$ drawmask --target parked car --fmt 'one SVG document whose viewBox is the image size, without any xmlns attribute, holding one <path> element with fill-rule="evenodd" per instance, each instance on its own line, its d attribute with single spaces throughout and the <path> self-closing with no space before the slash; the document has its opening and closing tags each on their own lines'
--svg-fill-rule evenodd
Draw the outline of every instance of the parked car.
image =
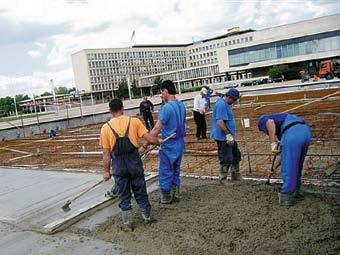
<svg viewBox="0 0 340 255">
<path fill-rule="evenodd" d="M 240 84 L 242 86 L 250 86 L 254 85 L 253 82 L 255 81 L 251 80 L 247 80 L 249 81 L 245 81 Z"/>
<path fill-rule="evenodd" d="M 262 78 L 258 80 L 257 84 L 264 84 L 273 83 L 273 80 L 269 78 Z"/>
<path fill-rule="evenodd" d="M 223 87 L 226 89 L 234 88 L 238 87 L 238 84 L 234 82 L 230 82 L 232 83 L 229 83 L 225 86 Z"/>
<path fill-rule="evenodd" d="M 274 82 L 284 82 L 286 80 L 284 76 L 285 75 L 280 75 L 282 76 L 273 79 Z"/>
</svg>

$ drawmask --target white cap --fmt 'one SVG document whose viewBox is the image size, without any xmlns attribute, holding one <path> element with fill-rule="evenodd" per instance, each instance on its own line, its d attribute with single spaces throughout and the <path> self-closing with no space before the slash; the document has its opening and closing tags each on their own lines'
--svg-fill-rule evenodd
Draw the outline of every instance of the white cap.
<svg viewBox="0 0 340 255">
<path fill-rule="evenodd" d="M 207 89 L 203 87 L 203 88 L 199 91 L 205 95 L 207 94 Z"/>
</svg>

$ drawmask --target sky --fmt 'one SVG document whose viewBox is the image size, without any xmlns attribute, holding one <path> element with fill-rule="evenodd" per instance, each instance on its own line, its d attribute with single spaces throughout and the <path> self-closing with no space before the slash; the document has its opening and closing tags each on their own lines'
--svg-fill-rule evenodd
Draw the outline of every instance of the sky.
<svg viewBox="0 0 340 255">
<path fill-rule="evenodd" d="M 340 13 L 340 1 L 314 0 L 245 0 L 241 1 L 225 0 L 0 0 L 0 97 L 13 96 L 17 94 L 38 95 L 52 88 L 50 81 L 52 78 L 54 86 L 75 87 L 71 58 L 71 54 L 86 48 L 103 48 L 128 47 L 132 45 L 131 37 L 134 30 L 136 44 L 155 44 L 186 43 L 226 33 L 227 29 L 238 25 L 242 29 L 261 29 L 313 18 Z"/>
</svg>

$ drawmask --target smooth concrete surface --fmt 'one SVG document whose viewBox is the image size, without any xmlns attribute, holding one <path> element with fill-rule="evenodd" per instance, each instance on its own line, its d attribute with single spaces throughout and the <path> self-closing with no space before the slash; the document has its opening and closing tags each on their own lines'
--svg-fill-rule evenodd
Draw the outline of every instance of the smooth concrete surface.
<svg viewBox="0 0 340 255">
<path fill-rule="evenodd" d="M 113 255 L 126 254 L 125 250 L 121 247 L 112 243 L 106 242 L 102 240 L 93 239 L 80 235 L 68 233 L 60 233 L 52 236 L 50 235 L 45 235 L 30 231 L 24 231 L 9 225 L 0 222 L 0 254 L 7 255 L 59 255 L 63 254 L 68 255 Z"/>
<path fill-rule="evenodd" d="M 95 188 L 71 203 L 69 212 L 64 212 L 61 208 L 67 201 L 96 183 L 101 180 L 101 175 L 89 173 L 78 173 L 56 171 L 38 170 L 30 170 L 11 168 L 0 168 L 0 222 L 9 223 L 26 230 L 32 230 L 43 233 L 54 233 L 63 229 L 98 210 L 116 202 L 116 199 L 109 199 L 105 197 L 106 191 L 111 189 L 113 182 L 109 181 L 101 184 Z M 146 175 L 146 181 L 154 179 L 156 174 Z"/>
<path fill-rule="evenodd" d="M 24 229 L 44 232 L 48 232 L 45 226 L 54 222 L 63 222 L 84 212 L 85 209 L 88 210 L 94 206 L 104 202 L 107 200 L 104 196 L 105 192 L 112 187 L 112 182 L 108 182 L 104 183 L 70 204 L 71 211 L 66 213 L 60 209 L 67 201 L 82 191 L 93 185 L 101 179 L 101 175 L 88 173 L 77 173 L 52 171 L 0 168 L 0 221 L 14 224 Z"/>
</svg>

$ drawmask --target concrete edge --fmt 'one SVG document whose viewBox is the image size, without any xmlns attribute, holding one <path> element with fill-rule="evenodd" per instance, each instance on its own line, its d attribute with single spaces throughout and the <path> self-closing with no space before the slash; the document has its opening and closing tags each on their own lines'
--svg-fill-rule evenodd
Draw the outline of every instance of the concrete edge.
<svg viewBox="0 0 340 255">
<path fill-rule="evenodd" d="M 97 211 L 117 202 L 117 197 L 111 198 L 106 198 L 104 197 L 103 199 L 98 201 L 94 204 L 80 209 L 76 211 L 70 215 L 66 218 L 60 219 L 55 221 L 48 224 L 43 227 L 42 233 L 47 234 L 53 234 L 63 230 L 68 227 L 72 225 L 85 217 L 91 215 Z M 144 179 L 147 183 L 147 184 L 151 182 L 152 183 L 158 176 L 158 174 L 151 174 Z"/>
</svg>

